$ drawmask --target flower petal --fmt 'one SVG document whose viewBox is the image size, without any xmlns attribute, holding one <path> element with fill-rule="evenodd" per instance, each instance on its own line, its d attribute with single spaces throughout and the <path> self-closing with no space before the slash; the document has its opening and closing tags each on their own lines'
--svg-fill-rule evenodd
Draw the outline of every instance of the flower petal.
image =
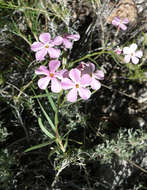
<svg viewBox="0 0 147 190">
<path fill-rule="evenodd" d="M 63 78 L 61 82 L 62 88 L 65 90 L 70 89 L 75 87 L 75 85 L 71 80 L 67 78 Z"/>
<path fill-rule="evenodd" d="M 72 89 L 71 89 L 67 95 L 67 100 L 70 102 L 75 102 L 77 99 L 77 90 L 78 89 L 74 88 Z"/>
<path fill-rule="evenodd" d="M 116 54 L 120 55 L 122 51 L 122 50 L 118 45 L 117 48 L 115 50 Z"/>
<path fill-rule="evenodd" d="M 133 52 L 136 51 L 137 47 L 137 44 L 134 43 L 130 45 L 130 48 Z"/>
<path fill-rule="evenodd" d="M 125 63 L 129 63 L 131 58 L 131 56 L 130 55 L 126 55 L 124 58 Z"/>
<path fill-rule="evenodd" d="M 49 43 L 51 38 L 50 34 L 48 33 L 43 33 L 39 36 L 39 40 L 45 44 L 45 43 Z"/>
<path fill-rule="evenodd" d="M 54 72 L 53 73 L 60 67 L 60 61 L 56 60 L 51 60 L 49 63 L 49 68 L 50 72 Z"/>
<path fill-rule="evenodd" d="M 79 82 L 81 78 L 81 71 L 75 68 L 76 69 L 71 69 L 69 73 L 69 77 L 75 82 Z"/>
<path fill-rule="evenodd" d="M 62 90 L 61 83 L 58 79 L 54 78 L 51 80 L 51 91 L 57 93 L 58 93 Z"/>
<path fill-rule="evenodd" d="M 113 20 L 114 20 L 119 23 L 121 22 L 120 18 L 116 16 L 115 16 Z"/>
<path fill-rule="evenodd" d="M 44 46 L 41 42 L 34 42 L 31 46 L 31 50 L 35 52 L 36 52 L 42 49 Z"/>
<path fill-rule="evenodd" d="M 143 56 L 143 52 L 140 50 L 139 50 L 135 52 L 135 56 L 139 58 L 141 58 Z"/>
<path fill-rule="evenodd" d="M 121 29 L 125 31 L 126 29 L 127 31 L 127 26 L 124 24 L 122 23 L 119 25 Z"/>
<path fill-rule="evenodd" d="M 72 41 L 71 43 L 68 39 L 64 38 L 63 39 L 63 46 L 64 44 L 65 48 L 70 49 L 72 46 Z"/>
<path fill-rule="evenodd" d="M 90 98 L 91 94 L 90 90 L 89 90 L 85 88 L 82 88 L 82 87 L 78 89 L 79 94 L 81 98 L 85 100 L 89 98 Z"/>
<path fill-rule="evenodd" d="M 44 77 L 38 80 L 38 84 L 39 88 L 45 90 L 47 87 L 50 81 L 50 78 L 48 77 Z"/>
<path fill-rule="evenodd" d="M 93 63 L 89 62 L 89 66 L 92 73 L 95 71 L 95 65 Z"/>
<path fill-rule="evenodd" d="M 58 58 L 60 56 L 60 52 L 61 53 L 59 49 L 52 48 L 48 48 L 48 52 L 51 58 Z"/>
<path fill-rule="evenodd" d="M 123 50 L 123 54 L 130 54 L 131 52 L 129 47 L 124 47 Z"/>
<path fill-rule="evenodd" d="M 45 57 L 47 53 L 47 49 L 43 48 L 45 49 L 41 49 L 40 51 L 36 52 L 35 56 L 37 61 L 41 61 L 44 60 L 44 56 Z"/>
<path fill-rule="evenodd" d="M 131 57 L 132 63 L 137 64 L 138 64 L 139 60 L 137 57 L 133 56 Z"/>
<path fill-rule="evenodd" d="M 49 71 L 46 66 L 40 66 L 39 68 L 35 70 L 35 74 L 38 75 L 44 75 L 49 76 Z"/>
<path fill-rule="evenodd" d="M 97 70 L 94 74 L 95 78 L 100 79 L 98 80 L 103 80 L 104 78 L 104 72 L 100 70 Z"/>
<path fill-rule="evenodd" d="M 117 26 L 120 24 L 120 19 L 117 17 L 115 17 L 112 21 L 112 25 Z"/>
<path fill-rule="evenodd" d="M 97 90 L 100 89 L 101 85 L 101 84 L 98 80 L 94 79 L 93 79 L 91 83 L 91 87 L 93 90 Z"/>
<path fill-rule="evenodd" d="M 57 38 L 56 36 L 52 42 L 54 45 L 61 45 L 63 41 L 63 38 L 61 36 L 57 36 Z"/>
<path fill-rule="evenodd" d="M 124 24 L 128 24 L 129 22 L 128 18 L 126 18 L 122 20 L 123 25 Z"/>
<path fill-rule="evenodd" d="M 81 77 L 80 84 L 84 87 L 85 87 L 91 84 L 92 79 L 89 74 L 85 74 Z"/>
<path fill-rule="evenodd" d="M 78 34 L 71 35 L 73 34 L 69 35 L 65 35 L 67 36 L 64 38 L 75 40 L 73 41 L 78 41 L 80 39 L 80 35 Z"/>
<path fill-rule="evenodd" d="M 63 69 L 57 72 L 56 73 L 56 77 L 60 79 L 61 80 L 64 78 L 68 78 L 69 77 L 69 73 L 67 69 Z"/>
</svg>

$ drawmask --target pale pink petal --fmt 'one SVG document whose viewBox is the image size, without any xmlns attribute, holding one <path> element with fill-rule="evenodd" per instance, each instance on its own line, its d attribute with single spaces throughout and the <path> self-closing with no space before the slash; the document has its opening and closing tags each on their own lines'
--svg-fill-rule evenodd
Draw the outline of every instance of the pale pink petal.
<svg viewBox="0 0 147 190">
<path fill-rule="evenodd" d="M 44 33 L 39 36 L 39 40 L 45 44 L 45 43 L 49 43 L 51 38 L 50 34 L 48 33 Z"/>
<path fill-rule="evenodd" d="M 91 87 L 93 90 L 97 90 L 100 89 L 101 85 L 101 84 L 98 80 L 94 79 L 93 79 L 91 83 Z"/>
<path fill-rule="evenodd" d="M 140 50 L 139 50 L 135 52 L 135 56 L 139 58 L 141 58 L 143 56 L 143 52 Z"/>
<path fill-rule="evenodd" d="M 64 38 L 75 40 L 73 41 L 78 41 L 80 39 L 80 35 L 79 34 L 76 34 L 72 35 L 66 35 L 66 37 Z"/>
<path fill-rule="evenodd" d="M 95 78 L 100 79 L 98 80 L 103 80 L 104 78 L 104 72 L 100 70 L 97 70 L 94 74 Z"/>
<path fill-rule="evenodd" d="M 84 74 L 81 78 L 80 84 L 85 87 L 91 84 L 92 79 L 89 74 Z"/>
<path fill-rule="evenodd" d="M 39 88 L 45 90 L 47 87 L 50 81 L 50 78 L 49 77 L 46 77 L 42 78 L 38 80 L 38 84 Z"/>
<path fill-rule="evenodd" d="M 69 73 L 67 69 L 63 69 L 57 72 L 56 73 L 56 77 L 60 79 L 61 80 L 64 78 L 68 78 L 69 77 Z"/>
<path fill-rule="evenodd" d="M 128 24 L 129 22 L 130 21 L 126 18 L 122 20 L 123 25 L 124 24 Z"/>
<path fill-rule="evenodd" d="M 51 91 L 57 93 L 58 93 L 62 90 L 61 83 L 58 79 L 54 78 L 51 80 Z"/>
<path fill-rule="evenodd" d="M 120 24 L 120 19 L 118 22 L 115 18 L 113 21 L 112 19 L 112 25 L 117 26 Z"/>
<path fill-rule="evenodd" d="M 140 61 L 139 60 L 137 57 L 133 56 L 131 58 L 133 63 L 136 64 Z"/>
<path fill-rule="evenodd" d="M 57 36 L 57 38 L 56 36 L 52 42 L 54 45 L 61 45 L 63 41 L 63 38 L 61 36 Z"/>
<path fill-rule="evenodd" d="M 67 100 L 70 102 L 75 102 L 77 99 L 77 90 L 78 89 L 74 88 L 72 89 L 71 89 L 67 95 Z"/>
<path fill-rule="evenodd" d="M 75 83 L 73 83 L 70 79 L 66 78 L 63 78 L 61 82 L 62 88 L 65 90 L 70 89 L 75 87 Z"/>
<path fill-rule="evenodd" d="M 52 48 L 48 48 L 48 52 L 51 58 L 58 58 L 60 56 L 60 52 L 61 53 L 59 49 Z"/>
<path fill-rule="evenodd" d="M 44 46 L 41 42 L 34 42 L 31 46 L 31 50 L 35 52 L 36 52 L 42 49 Z"/>
<path fill-rule="evenodd" d="M 119 25 L 121 29 L 125 31 L 127 28 L 128 27 L 124 24 L 122 23 Z"/>
<path fill-rule="evenodd" d="M 71 43 L 68 39 L 64 38 L 63 39 L 63 46 L 64 44 L 65 48 L 69 48 L 69 50 L 72 46 L 72 41 Z"/>
<path fill-rule="evenodd" d="M 92 71 L 93 68 L 88 64 L 84 63 L 86 64 L 84 64 L 82 69 L 81 70 L 80 68 L 81 72 L 82 75 L 87 74 L 91 75 Z"/>
<path fill-rule="evenodd" d="M 46 66 L 41 66 L 35 70 L 35 74 L 38 75 L 45 75 L 49 76 L 49 71 Z"/>
<path fill-rule="evenodd" d="M 93 63 L 89 62 L 89 66 L 92 73 L 95 71 L 95 65 Z"/>
<path fill-rule="evenodd" d="M 53 73 L 60 67 L 60 61 L 56 60 L 51 60 L 49 63 L 49 68 L 50 72 L 54 72 Z"/>
<path fill-rule="evenodd" d="M 41 61 L 44 60 L 44 56 L 45 57 L 47 53 L 47 49 L 44 48 L 44 49 L 37 51 L 35 55 L 37 61 Z"/>
<path fill-rule="evenodd" d="M 119 23 L 121 22 L 119 21 L 121 21 L 119 17 L 114 17 L 114 19 L 112 19 Z"/>
<path fill-rule="evenodd" d="M 71 69 L 69 73 L 69 77 L 75 82 L 79 82 L 81 78 L 81 71 L 75 68 L 76 69 Z"/>
<path fill-rule="evenodd" d="M 122 50 L 119 46 L 115 49 L 115 51 L 119 56 L 121 54 Z"/>
<path fill-rule="evenodd" d="M 130 54 L 131 52 L 129 47 L 124 47 L 123 49 L 123 53 L 126 54 Z"/>
<path fill-rule="evenodd" d="M 125 63 L 129 63 L 131 58 L 131 56 L 129 55 L 125 55 L 124 59 Z"/>
<path fill-rule="evenodd" d="M 85 100 L 89 98 L 90 98 L 91 94 L 90 90 L 89 90 L 85 88 L 80 87 L 78 90 L 80 97 Z"/>
<path fill-rule="evenodd" d="M 137 47 L 137 44 L 134 43 L 130 45 L 130 48 L 133 52 L 136 51 Z"/>
</svg>

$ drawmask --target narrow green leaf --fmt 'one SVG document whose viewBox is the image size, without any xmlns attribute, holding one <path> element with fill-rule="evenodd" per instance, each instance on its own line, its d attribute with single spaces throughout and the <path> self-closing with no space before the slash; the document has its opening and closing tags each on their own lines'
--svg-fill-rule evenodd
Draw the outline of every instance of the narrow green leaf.
<svg viewBox="0 0 147 190">
<path fill-rule="evenodd" d="M 47 97 L 47 94 L 40 94 L 42 95 L 31 96 L 32 100 L 34 98 L 40 98 Z"/>
<path fill-rule="evenodd" d="M 38 103 L 43 113 L 51 127 L 54 132 L 56 133 L 56 128 L 51 119 L 50 118 L 41 104 L 38 98 L 37 99 Z M 33 92 L 36 97 L 35 91 L 32 89 Z"/>
<path fill-rule="evenodd" d="M 46 129 L 46 128 L 43 124 L 41 118 L 39 116 L 38 121 L 39 125 L 41 129 L 46 135 L 52 139 L 56 138 Z"/>
<path fill-rule="evenodd" d="M 46 89 L 46 93 L 50 104 L 52 108 L 54 111 L 55 113 L 57 110 L 56 106 L 51 96 L 50 95 L 49 91 Z"/>
<path fill-rule="evenodd" d="M 68 143 L 68 137 L 67 137 L 64 144 L 64 149 L 66 150 Z"/>
<path fill-rule="evenodd" d="M 52 121 L 46 112 L 38 99 L 37 100 L 43 113 L 50 125 L 54 132 L 56 132 L 56 128 Z"/>
<path fill-rule="evenodd" d="M 36 145 L 26 149 L 24 152 L 26 153 L 27 152 L 41 148 L 51 144 L 56 140 L 51 140 L 53 141 L 47 141 L 49 142 L 42 143 L 38 145 Z"/>
<path fill-rule="evenodd" d="M 58 124 L 58 113 L 56 111 L 55 116 L 55 126 L 59 125 Z"/>
</svg>

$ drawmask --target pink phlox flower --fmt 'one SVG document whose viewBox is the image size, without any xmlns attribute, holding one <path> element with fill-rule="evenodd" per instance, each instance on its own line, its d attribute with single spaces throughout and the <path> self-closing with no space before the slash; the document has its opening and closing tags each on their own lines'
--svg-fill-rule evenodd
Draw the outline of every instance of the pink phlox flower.
<svg viewBox="0 0 147 190">
<path fill-rule="evenodd" d="M 48 53 L 50 57 L 53 58 L 57 58 L 59 57 L 61 52 L 60 53 L 60 49 L 53 48 L 55 47 L 53 46 L 58 45 L 59 41 L 58 43 L 53 41 L 52 39 L 51 41 L 51 37 L 49 33 L 42 33 L 39 37 L 40 42 L 34 42 L 31 46 L 31 50 L 37 53 L 35 55 L 37 61 L 41 61 L 44 60 L 45 57 Z"/>
<path fill-rule="evenodd" d="M 117 48 L 115 50 L 116 54 L 120 55 L 122 51 L 122 50 L 118 45 Z"/>
<path fill-rule="evenodd" d="M 91 94 L 90 90 L 86 88 L 86 87 L 90 85 L 91 81 L 91 77 L 87 74 L 81 76 L 81 71 L 76 68 L 75 69 L 71 69 L 69 72 L 69 78 L 63 78 L 61 82 L 62 88 L 65 90 L 72 89 L 68 92 L 67 96 L 67 100 L 70 102 L 75 102 L 77 99 L 78 93 L 80 97 L 85 100 L 89 98 L 90 98 Z"/>
<path fill-rule="evenodd" d="M 114 17 L 114 19 L 112 21 L 112 25 L 113 25 L 120 28 L 125 31 L 127 28 L 126 24 L 130 23 L 128 22 L 130 21 L 126 18 L 122 20 L 118 18 L 120 17 Z"/>
<path fill-rule="evenodd" d="M 78 34 L 73 34 L 75 35 L 70 34 L 67 34 L 63 35 L 63 37 L 59 36 L 57 36 L 54 40 L 55 42 L 58 41 L 60 46 L 62 43 L 63 45 L 66 49 L 68 49 L 72 48 L 72 41 L 78 41 L 80 37 L 80 35 Z"/>
<path fill-rule="evenodd" d="M 125 47 L 123 48 L 123 52 L 125 55 L 124 59 L 125 63 L 129 63 L 131 59 L 132 63 L 137 64 L 139 61 L 139 57 L 140 59 L 143 55 L 143 52 L 140 50 L 136 51 L 137 49 L 137 44 L 134 43 L 129 46 L 131 47 Z"/>
<path fill-rule="evenodd" d="M 95 72 L 95 66 L 94 64 L 90 62 L 86 63 L 83 62 L 81 63 L 82 67 L 82 75 L 85 74 L 89 74 L 92 80 L 91 79 L 91 84 L 90 84 L 92 89 L 95 90 L 96 90 L 100 89 L 101 85 L 101 82 L 100 84 L 99 80 L 103 80 L 104 79 L 104 75 L 103 71 L 99 70 L 96 70 Z"/>
<path fill-rule="evenodd" d="M 48 65 L 49 67 L 49 68 L 48 70 L 46 66 L 40 66 L 39 68 L 35 70 L 35 74 L 38 75 L 45 75 L 45 77 L 42 77 L 42 78 L 38 80 L 38 84 L 39 88 L 45 90 L 50 82 L 51 80 L 51 91 L 57 93 L 61 91 L 62 87 L 61 88 L 61 83 L 59 79 L 60 77 L 58 73 L 59 72 L 55 72 L 60 66 L 60 61 L 56 60 L 51 60 Z"/>
</svg>

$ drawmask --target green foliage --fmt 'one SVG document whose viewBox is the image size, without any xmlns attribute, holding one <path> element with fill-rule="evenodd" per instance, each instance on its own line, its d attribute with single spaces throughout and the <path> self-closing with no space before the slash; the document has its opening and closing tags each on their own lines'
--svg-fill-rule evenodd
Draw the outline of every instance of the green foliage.
<svg viewBox="0 0 147 190">
<path fill-rule="evenodd" d="M 11 189 L 11 186 L 13 173 L 11 169 L 11 167 L 15 164 L 15 160 L 14 156 L 10 155 L 8 151 L 8 149 L 1 149 L 0 152 L 0 187 L 2 190 L 9 189 L 7 190 Z M 5 142 L 7 137 L 9 134 L 6 127 L 3 127 L 3 122 L 0 122 L 0 142 L 1 144 Z"/>
<path fill-rule="evenodd" d="M 123 56 L 118 56 L 114 51 L 115 45 L 110 43 L 108 39 L 104 42 L 104 47 L 98 49 L 85 49 L 84 54 L 79 51 L 80 43 L 78 47 L 78 56 L 70 59 L 71 53 L 69 50 L 67 57 L 63 55 L 63 67 L 70 69 L 77 66 L 80 61 L 92 61 L 99 68 L 103 68 L 106 73 L 106 81 L 110 86 L 103 85 L 102 93 L 94 94 L 90 100 L 83 103 L 80 98 L 76 103 L 66 103 L 63 91 L 58 95 L 50 92 L 49 90 L 41 91 L 36 88 L 36 77 L 33 70 L 41 63 L 31 61 L 35 59 L 31 57 L 30 46 L 34 40 L 37 40 L 40 33 L 48 31 L 54 36 L 62 31 L 75 30 L 70 28 L 71 10 L 61 0 L 58 4 L 51 1 L 36 0 L 24 1 L 19 0 L 13 1 L 0 0 L 0 14 L 2 21 L 0 24 L 1 29 L 7 22 L 7 27 L 6 34 L 9 33 L 10 42 L 13 38 L 14 45 L 20 54 L 14 56 L 17 65 L 7 70 L 4 75 L 10 75 L 9 83 L 5 83 L 5 78 L 0 72 L 0 85 L 4 89 L 0 90 L 4 100 L 12 109 L 12 115 L 18 120 L 15 122 L 13 116 L 8 123 L 14 123 L 20 129 L 22 125 L 22 133 L 26 132 L 23 138 L 27 138 L 27 145 L 24 141 L 23 148 L 19 151 L 23 152 L 27 155 L 38 152 L 39 156 L 45 150 L 49 161 L 52 163 L 52 167 L 56 175 L 53 174 L 54 179 L 52 185 L 53 188 L 59 180 L 59 177 L 65 169 L 75 165 L 83 169 L 86 178 L 90 180 L 91 170 L 87 171 L 89 161 L 93 162 L 112 165 L 114 159 L 130 161 L 141 152 L 145 152 L 147 148 L 146 142 L 147 136 L 146 130 L 142 128 L 138 129 L 128 129 L 127 127 L 121 128 L 121 123 L 113 134 L 113 129 L 109 129 L 111 121 L 110 113 L 116 107 L 117 101 L 113 100 L 117 92 L 122 88 L 123 92 L 128 90 L 119 85 L 119 78 L 123 76 L 124 78 L 129 79 L 130 84 L 134 80 L 140 84 L 146 79 L 145 73 L 146 71 L 146 60 L 144 56 L 139 65 L 125 64 L 123 60 Z M 12 172 L 11 168 L 15 161 L 14 157 L 10 155 L 8 149 L 3 149 L 0 153 L 0 181 L 2 189 L 7 189 L 11 186 Z M 0 142 L 4 143 L 8 135 L 7 129 L 3 126 L 3 122 L 0 122 Z M 147 36 L 143 32 L 139 38 L 143 38 L 142 42 L 144 50 L 147 45 Z M 126 93 L 121 101 L 132 102 L 130 96 Z M 109 102 L 111 109 L 104 111 L 101 106 Z M 33 174 L 36 179 L 43 174 L 41 174 L 36 170 Z M 109 121 L 104 123 L 101 130 L 100 120 L 106 119 Z M 94 5 L 101 6 L 100 2 L 93 0 Z M 21 71 L 21 80 L 17 79 L 17 74 Z M 141 184 L 133 188 L 139 189 L 144 186 Z M 26 165 L 31 165 L 30 156 Z M 112 75 L 115 71 L 117 76 L 113 79 Z M 132 39 L 135 43 L 138 39 Z M 28 109 L 30 114 L 26 116 Z M 26 121 L 30 117 L 32 121 Z M 23 145 L 17 145 L 18 149 Z M 47 61 L 43 63 L 45 65 L 49 62 Z M 123 48 L 126 44 L 121 44 Z M 96 179 L 92 179 L 91 184 Z M 83 188 L 89 183 L 87 179 L 87 183 Z M 23 45 L 26 41 L 26 46 Z M 93 98 L 95 99 L 92 105 Z"/>
<path fill-rule="evenodd" d="M 9 134 L 7 131 L 7 128 L 6 127 L 2 127 L 3 122 L 0 121 L 0 142 L 4 142 Z"/>
<path fill-rule="evenodd" d="M 120 130 L 116 138 L 111 140 L 106 140 L 105 143 L 104 143 L 97 145 L 95 151 L 96 151 L 91 158 L 96 158 L 96 157 L 100 158 L 100 161 L 105 162 L 111 163 L 114 154 L 118 156 L 119 159 L 126 160 L 132 160 L 135 155 L 140 151 L 146 151 L 147 146 L 146 143 L 147 135 L 145 131 L 142 131 L 141 129 L 139 130 L 134 131 L 132 130 Z"/>
<path fill-rule="evenodd" d="M 14 157 L 9 155 L 8 150 L 6 149 L 4 149 L 0 151 L 0 186 L 2 190 L 9 189 L 7 190 L 11 189 L 12 181 L 12 177 L 13 175 L 11 167 L 14 165 L 15 161 Z"/>
</svg>

